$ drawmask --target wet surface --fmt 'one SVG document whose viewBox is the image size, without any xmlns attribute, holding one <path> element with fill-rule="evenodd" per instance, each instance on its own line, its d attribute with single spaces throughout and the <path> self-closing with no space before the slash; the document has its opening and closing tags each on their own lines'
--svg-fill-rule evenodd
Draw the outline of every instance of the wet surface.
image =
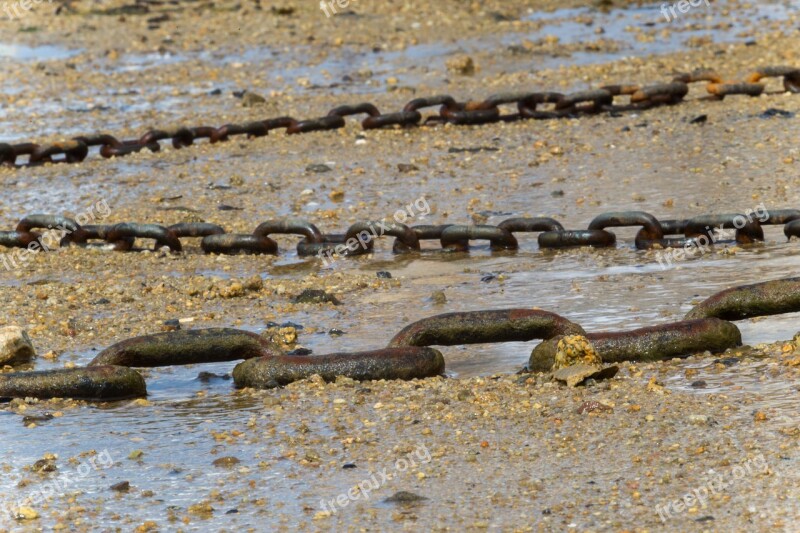
<svg viewBox="0 0 800 533">
<path fill-rule="evenodd" d="M 497 223 L 512 216 L 553 216 L 572 229 L 583 228 L 600 212 L 641 208 L 661 218 L 683 218 L 703 213 L 798 207 L 796 167 L 782 161 L 796 157 L 797 119 L 752 120 L 770 107 L 800 111 L 795 100 L 778 95 L 751 101 L 697 102 L 642 113 L 476 128 L 422 129 L 413 133 L 345 131 L 290 139 L 281 136 L 185 149 L 105 161 L 93 153 L 86 164 L 23 169 L 2 175 L 9 194 L 0 195 L 0 226 L 10 228 L 24 214 L 38 212 L 78 213 L 102 197 L 113 208 L 109 221 L 138 220 L 168 224 L 194 216 L 244 233 L 270 217 L 301 215 L 313 219 L 325 231 L 342 230 L 355 220 L 385 217 L 425 195 L 433 210 L 413 223 Z M 135 334 L 158 331 L 165 319 L 196 317 L 189 327 L 231 326 L 260 332 L 270 320 L 303 324 L 298 343 L 317 354 L 382 347 L 405 324 L 433 314 L 491 308 L 538 307 L 564 315 L 592 332 L 632 329 L 681 319 L 694 303 L 730 286 L 796 275 L 800 246 L 768 227 L 766 244 L 712 253 L 661 268 L 656 253 L 633 250 L 634 229 L 618 230 L 615 250 L 539 251 L 534 235 L 520 237 L 520 251 L 496 253 L 477 242 L 469 254 L 392 255 L 388 238 L 368 257 L 340 260 L 330 266 L 295 255 L 293 238 L 280 238 L 280 258 L 202 256 L 195 241 L 184 255 L 59 251 L 36 260 L 29 269 L 0 270 L 0 285 L 8 294 L 7 322 L 50 324 L 34 338 L 40 353 L 57 350 L 57 360 L 36 359 L 36 370 L 87 364 L 104 346 Z M 535 342 L 443 348 L 450 380 L 433 392 L 373 383 L 319 392 L 310 385 L 254 395 L 235 393 L 231 379 L 200 380 L 198 373 L 230 374 L 233 363 L 145 370 L 150 402 L 78 405 L 37 403 L 0 412 L 3 441 L 14 445 L 0 447 L 0 502 L 17 502 L 62 476 L 76 475 L 84 457 L 69 465 L 67 459 L 90 449 L 108 452 L 115 464 L 80 477 L 78 495 L 58 490 L 50 507 L 38 506 L 44 527 L 61 521 L 80 528 L 132 528 L 151 519 L 167 529 L 192 515 L 188 528 L 293 527 L 302 519 L 313 530 L 320 498 L 334 497 L 382 466 L 390 465 L 415 432 L 428 425 L 446 442 L 457 432 L 430 414 L 461 406 L 446 396 L 462 382 L 480 391 L 486 376 L 513 374 L 526 363 Z M 401 88 L 420 85 L 429 93 L 455 89 L 445 63 L 456 54 L 475 55 L 486 78 L 580 66 L 624 65 L 627 57 L 700 50 L 711 35 L 714 43 L 746 43 L 764 33 L 789 31 L 786 21 L 800 4 L 793 2 L 701 6 L 667 24 L 656 4 L 605 12 L 584 8 L 529 13 L 520 20 L 526 27 L 462 40 L 425 42 L 402 47 L 266 45 L 103 55 L 60 46 L 0 46 L 0 70 L 15 62 L 40 62 L 54 73 L 70 58 L 78 75 L 102 80 L 28 95 L 18 81 L 9 80 L 6 93 L 22 100 L 3 104 L 1 141 L 119 129 L 136 130 L 189 116 L 218 123 L 255 114 L 273 116 L 286 107 L 328 109 L 330 96 L 369 95 L 402 103 L 416 94 Z M 709 397 L 731 399 L 734 415 L 715 404 L 716 416 L 741 427 L 763 410 L 780 430 L 796 426 L 797 384 L 773 358 L 714 364 L 730 353 L 647 367 L 646 376 L 627 368 L 621 381 L 648 412 L 662 414 L 639 390 L 656 373 L 669 391 L 696 411 L 711 410 Z M 487 415 L 482 406 L 458 423 L 458 432 L 475 433 L 475 450 L 498 461 L 486 471 L 502 470 L 511 456 L 567 440 L 550 421 L 557 416 L 578 427 L 592 454 L 614 438 L 607 428 L 569 419 L 575 407 L 560 405 L 542 419 L 530 404 L 554 398 L 557 391 L 544 388 L 520 412 L 548 435 L 532 438 L 522 423 L 506 424 L 506 404 L 519 389 L 504 390 L 503 410 Z M 504 471 L 522 484 L 531 468 L 538 482 L 584 491 L 588 479 L 610 492 L 629 462 L 614 462 L 608 471 L 576 459 L 567 483 L 556 462 L 560 455 L 526 457 L 525 466 Z M 748 346 L 790 338 L 799 330 L 796 314 L 737 322 Z M 267 288 L 245 298 L 189 298 L 190 276 L 217 285 L 258 275 Z M 281 106 L 242 110 L 232 94 L 252 72 L 264 73 L 258 92 L 282 94 Z M 425 413 L 409 411 L 382 431 L 370 430 L 381 418 L 377 404 L 422 394 Z M 340 307 L 291 306 L 288 296 L 306 285 L 335 291 L 345 303 Z M 468 461 L 452 484 L 500 494 L 508 479 L 492 479 Z M 364 509 L 385 514 L 384 529 L 408 519 L 413 527 L 412 513 L 374 499 Z M 50 451 L 59 455 L 59 472 L 38 478 L 23 469 Z M 535 501 L 534 523 L 565 499 L 555 490 Z M 408 475 L 381 493 L 381 499 L 404 487 L 424 492 L 423 478 Z M 588 76 L 561 80 L 560 91 L 597 84 Z M 27 428 L 22 416 L 62 411 L 61 415 Z M 492 448 L 504 429 L 517 438 L 502 453 Z M 647 436 L 654 441 L 697 437 L 668 427 L 668 437 Z M 492 92 L 479 78 L 459 94 Z M 211 464 L 225 455 L 242 461 L 229 470 Z M 421 169 L 410 174 L 398 173 L 396 164 L 413 162 Z M 117 495 L 109 486 L 129 480 L 133 491 Z M 189 510 L 203 499 L 212 503 L 213 514 Z M 710 114 L 705 126 L 686 125 L 701 112 Z M 611 386 L 575 394 L 613 396 Z M 620 516 L 631 516 L 632 497 L 624 496 Z M 391 272 L 393 282 L 374 285 L 379 271 Z M 305 169 L 321 162 L 333 169 L 321 175 Z M 102 297 L 109 303 L 88 308 L 78 303 Z M 618 397 L 617 420 L 633 418 L 623 407 Z M 324 100 L 297 107 L 294 96 Z M 340 418 L 335 398 L 353 409 Z M 334 188 L 346 191 L 344 201 L 331 198 Z M 324 460 L 303 459 L 306 452 L 320 452 Z M 349 460 L 360 464 L 354 473 L 341 467 Z M 639 427 L 625 442 L 644 440 Z M 445 304 L 432 299 L 433 291 L 444 291 Z M 433 502 L 447 511 L 449 495 Z M 220 211 L 219 205 L 241 206 L 242 211 Z M 574 527 L 567 517 L 553 529 Z M 83 283 L 91 293 L 73 298 Z M 588 518 L 580 527 L 602 529 Z M 229 190 L 208 185 L 235 183 Z"/>
</svg>

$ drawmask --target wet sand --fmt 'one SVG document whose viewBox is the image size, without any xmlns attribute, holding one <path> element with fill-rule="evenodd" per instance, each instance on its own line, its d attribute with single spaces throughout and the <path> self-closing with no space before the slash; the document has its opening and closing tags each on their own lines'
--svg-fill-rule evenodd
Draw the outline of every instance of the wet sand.
<svg viewBox="0 0 800 533">
<path fill-rule="evenodd" d="M 793 530 L 798 495 L 795 345 L 784 343 L 660 364 L 625 365 L 616 379 L 586 388 L 566 389 L 537 376 L 516 376 L 535 342 L 443 349 L 450 378 L 414 382 L 317 384 L 313 380 L 270 392 L 234 391 L 229 379 L 198 380 L 201 371 L 225 375 L 233 364 L 147 370 L 149 400 L 102 405 L 63 401 L 7 404 L 1 412 L 0 502 L 17 502 L 106 452 L 115 465 L 94 469 L 33 507 L 41 518 L 13 523 L 0 515 L 0 528 L 25 531 L 62 525 L 75 530 L 319 529 L 688 530 Z M 703 5 L 672 24 L 660 19 L 657 5 L 598 12 L 579 2 L 406 3 L 402 6 L 357 0 L 354 13 L 327 19 L 313 2 L 288 2 L 275 7 L 246 3 L 151 5 L 147 13 L 90 13 L 96 5 L 77 1 L 54 17 L 55 4 L 45 4 L 16 21 L 0 21 L 5 41 L 37 47 L 0 60 L 6 92 L 0 97 L 4 142 L 53 140 L 103 130 L 127 139 L 159 124 L 214 125 L 282 115 L 321 116 L 336 104 L 372 101 L 383 110 L 398 109 L 411 98 L 445 92 L 462 99 L 533 88 L 570 91 L 617 82 L 651 83 L 703 65 L 737 79 L 760 65 L 799 65 L 796 3 Z M 783 94 L 698 102 L 704 88 L 696 85 L 685 104 L 633 113 L 483 126 L 364 132 L 353 120 L 341 131 L 205 144 L 105 161 L 94 153 L 82 164 L 1 170 L 0 226 L 11 229 L 25 213 L 48 212 L 78 215 L 104 199 L 110 209 L 101 222 L 139 221 L 165 224 L 201 219 L 244 234 L 271 217 L 304 216 L 327 232 L 340 232 L 356 220 L 385 218 L 423 197 L 430 209 L 417 209 L 414 223 L 497 223 L 512 216 L 550 216 L 576 230 L 604 211 L 642 209 L 664 219 L 712 213 L 797 207 L 798 121 L 766 111 L 800 112 L 800 98 Z M 537 306 L 563 315 L 592 331 L 626 329 L 678 320 L 699 300 L 730 286 L 795 275 L 798 246 L 770 226 L 765 244 L 721 250 L 662 269 L 654 252 L 633 251 L 633 229 L 619 230 L 616 250 L 547 252 L 523 236 L 520 251 L 493 253 L 481 244 L 468 254 L 393 255 L 385 238 L 372 256 L 324 264 L 296 257 L 293 238 L 279 238 L 281 256 L 204 256 L 195 241 L 182 254 L 66 249 L 38 255 L 24 268 L 0 269 L 5 306 L 0 322 L 26 327 L 39 353 L 35 369 L 87 364 L 105 346 L 132 336 L 162 331 L 167 320 L 181 319 L 183 328 L 222 326 L 261 331 L 271 322 L 302 324 L 297 344 L 323 353 L 380 348 L 406 324 L 429 315 L 460 310 Z M 796 314 L 738 322 L 748 346 L 794 337 Z M 321 505 L 419 450 L 417 463 L 363 497 L 344 497 L 347 505 L 328 515 Z M 655 509 L 707 485 L 711 468 L 732 483 L 727 488 L 663 522 Z M 342 299 L 342 306 L 292 303 L 304 288 L 324 289 Z M 466 54 L 479 68 L 468 77 L 448 70 L 447 62 Z M 57 454 L 57 472 L 38 474 L 28 468 L 48 453 Z M 402 489 L 428 498 L 412 505 L 381 502 Z M 230 93 L 247 89 L 267 98 L 263 105 L 248 107 Z M 577 414 L 584 401 L 598 401 L 614 409 Z M 22 418 L 46 413 L 58 415 L 46 421 Z M 402 173 L 397 164 L 414 164 L 418 170 Z M 109 489 L 129 480 L 128 493 Z M 322 164 L 332 169 L 319 174 L 308 166 Z"/>
</svg>

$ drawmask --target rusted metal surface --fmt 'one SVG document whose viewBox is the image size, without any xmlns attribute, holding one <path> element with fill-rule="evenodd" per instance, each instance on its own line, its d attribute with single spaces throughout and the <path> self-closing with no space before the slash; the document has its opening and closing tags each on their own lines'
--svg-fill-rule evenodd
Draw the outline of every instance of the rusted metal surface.
<svg viewBox="0 0 800 533">
<path fill-rule="evenodd" d="M 714 318 L 687 320 L 673 323 L 641 328 L 629 331 L 590 333 L 586 335 L 604 363 L 616 363 L 626 361 L 658 361 L 710 350 L 715 352 L 741 345 L 741 335 L 737 327 L 730 322 Z M 553 366 L 558 342 L 561 338 L 553 338 L 543 342 L 532 350 L 527 369 L 531 371 L 549 371 Z"/>
<path fill-rule="evenodd" d="M 233 372 L 235 385 L 240 388 L 246 387 L 266 389 L 282 386 L 317 374 L 327 381 L 334 381 L 337 376 L 345 376 L 358 381 L 390 379 L 410 380 L 438 376 L 444 374 L 445 364 L 442 354 L 435 349 L 423 347 L 402 347 L 350 353 L 338 353 L 316 356 L 267 356 L 248 360 L 236 366 Z"/>
<path fill-rule="evenodd" d="M 245 359 L 280 353 L 267 340 L 252 332 L 227 328 L 211 328 L 207 329 L 168 332 L 131 338 L 106 348 L 90 362 L 88 366 L 112 365 L 134 367 L 155 367 L 207 363 Z"/>
<path fill-rule="evenodd" d="M 687 319 L 706 317 L 715 317 L 728 320 L 739 320 L 755 317 L 796 312 L 800 311 L 800 278 L 795 277 L 736 287 L 722 291 L 710 297 L 694 307 L 686 316 Z"/>
<path fill-rule="evenodd" d="M 141 375 L 133 369 L 117 366 L 97 366 L 77 368 L 29 372 L 20 372 L 0 374 L 0 398 L 37 398 L 41 399 L 58 398 L 68 398 L 105 401 L 119 400 L 138 397 L 143 397 L 147 395 L 145 382 Z"/>
<path fill-rule="evenodd" d="M 507 309 L 449 313 L 427 318 L 411 324 L 395 335 L 389 343 L 388 347 L 413 346 L 447 346 L 468 344 L 525 341 L 536 339 L 548 339 L 559 335 L 584 334 L 582 327 L 554 313 L 531 309 Z"/>
</svg>

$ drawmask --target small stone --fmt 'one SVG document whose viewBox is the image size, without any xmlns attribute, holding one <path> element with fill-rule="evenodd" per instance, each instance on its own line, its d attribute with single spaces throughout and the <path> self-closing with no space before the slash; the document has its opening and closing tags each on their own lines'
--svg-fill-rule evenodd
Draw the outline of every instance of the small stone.
<svg viewBox="0 0 800 533">
<path fill-rule="evenodd" d="M 340 202 L 344 199 L 345 195 L 345 192 L 341 189 L 334 189 L 329 193 L 329 197 L 332 201 L 336 202 Z"/>
<path fill-rule="evenodd" d="M 458 56 L 451 59 L 446 62 L 447 71 L 457 74 L 466 76 L 473 75 L 477 69 L 472 58 L 463 54 L 462 56 Z"/>
<path fill-rule="evenodd" d="M 764 413 L 760 411 L 759 411 L 755 413 L 754 417 L 754 421 L 759 422 L 767 421 L 768 419 L 767 415 Z"/>
<path fill-rule="evenodd" d="M 15 510 L 14 516 L 18 520 L 31 520 L 38 519 L 39 515 L 37 511 L 29 507 L 21 506 Z"/>
<path fill-rule="evenodd" d="M 691 424 L 700 425 L 707 425 L 709 422 L 709 418 L 707 415 L 703 415 L 693 414 L 694 415 L 689 415 L 688 419 Z"/>
<path fill-rule="evenodd" d="M 36 354 L 31 341 L 26 331 L 17 326 L 7 326 L 0 329 L 0 365 L 22 363 L 30 361 Z"/>
<path fill-rule="evenodd" d="M 324 164 L 310 164 L 304 169 L 308 172 L 321 173 L 328 172 L 332 170 L 332 168 Z"/>
<path fill-rule="evenodd" d="M 241 462 L 238 458 L 231 456 L 222 457 L 217 459 L 212 462 L 213 466 L 227 468 L 233 467 Z"/>
<path fill-rule="evenodd" d="M 130 483 L 127 481 L 122 481 L 111 486 L 110 488 L 112 491 L 123 492 L 128 492 L 130 488 Z"/>
<path fill-rule="evenodd" d="M 418 171 L 419 169 L 416 165 L 412 164 L 399 163 L 397 166 L 399 171 L 399 172 L 406 173 Z"/>
<path fill-rule="evenodd" d="M 399 491 L 384 500 L 385 503 L 398 503 L 405 504 L 417 502 L 429 499 L 411 492 L 405 491 Z"/>
<path fill-rule="evenodd" d="M 383 279 L 390 279 L 392 278 L 392 274 L 390 272 L 386 271 L 380 271 L 376 274 L 378 278 Z"/>
<path fill-rule="evenodd" d="M 256 93 L 246 91 L 242 97 L 242 103 L 243 107 L 253 107 L 265 104 L 267 100 L 262 96 Z"/>
<path fill-rule="evenodd" d="M 553 371 L 575 365 L 586 365 L 599 367 L 603 364 L 601 359 L 590 342 L 585 336 L 577 335 L 569 335 L 562 338 L 558 341 Z"/>
<path fill-rule="evenodd" d="M 334 305 L 339 305 L 342 303 L 335 297 L 322 290 L 314 289 L 305 289 L 303 292 L 294 298 L 294 303 L 331 303 Z"/>
<path fill-rule="evenodd" d="M 437 290 L 432 293 L 430 298 L 433 303 L 439 305 L 443 305 L 448 302 L 445 294 L 442 290 Z"/>
</svg>

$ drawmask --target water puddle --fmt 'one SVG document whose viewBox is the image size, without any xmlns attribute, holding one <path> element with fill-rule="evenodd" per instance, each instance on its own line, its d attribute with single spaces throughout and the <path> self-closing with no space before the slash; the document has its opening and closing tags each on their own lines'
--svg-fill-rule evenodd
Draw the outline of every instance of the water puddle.
<svg viewBox="0 0 800 533">
<path fill-rule="evenodd" d="M 79 54 L 81 50 L 72 50 L 64 47 L 53 45 L 30 46 L 19 44 L 0 43 L 0 58 L 4 58 L 16 61 L 54 61 L 67 59 L 75 56 Z"/>
</svg>

